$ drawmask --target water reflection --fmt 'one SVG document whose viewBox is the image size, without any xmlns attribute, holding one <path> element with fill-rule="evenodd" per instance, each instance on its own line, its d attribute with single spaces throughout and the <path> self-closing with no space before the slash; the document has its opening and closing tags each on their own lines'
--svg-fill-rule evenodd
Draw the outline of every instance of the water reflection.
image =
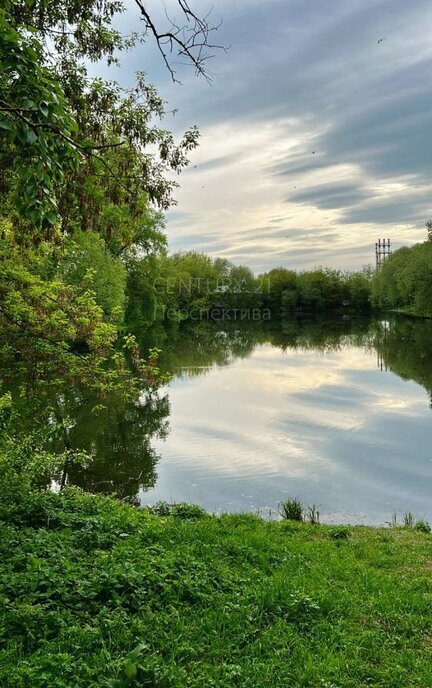
<svg viewBox="0 0 432 688">
<path fill-rule="evenodd" d="M 47 424 L 50 430 L 46 449 L 59 454 L 66 450 L 75 449 L 88 454 L 90 460 L 83 463 L 70 461 L 66 463 L 60 475 L 47 476 L 47 485 L 52 480 L 59 486 L 71 484 L 92 492 L 111 494 L 136 504 L 139 489 L 148 490 L 155 485 L 157 478 L 156 466 L 160 457 L 153 445 L 153 441 L 165 439 L 169 431 L 169 421 L 170 406 L 167 390 L 146 392 L 133 402 L 125 400 L 114 395 L 110 398 L 94 398 L 79 386 L 57 387 L 55 392 L 23 397 L 18 388 L 12 388 L 14 401 L 20 417 L 20 431 L 24 434 L 37 430 L 40 425 Z"/>
<path fill-rule="evenodd" d="M 432 322 L 391 317 L 390 321 L 356 319 L 289 320 L 270 323 L 226 322 L 224 326 L 205 322 L 146 334 L 141 343 L 144 350 L 156 345 L 164 350 L 160 366 L 175 373 L 167 389 L 141 397 L 133 403 L 112 398 L 96 413 L 91 412 L 97 402 L 78 389 L 57 390 L 50 402 L 60 420 L 68 419 L 52 444 L 57 451 L 66 446 L 82 449 L 94 456 L 89 466 L 66 466 L 65 481 L 96 492 L 113 493 L 136 502 L 153 502 L 158 499 L 195 501 L 208 508 L 237 510 L 272 507 L 289 494 L 320 505 L 323 513 L 337 521 L 382 521 L 396 509 L 411 509 L 431 518 L 429 502 L 432 467 L 429 451 L 430 417 L 429 405 L 432 395 Z M 23 427 L 34 422 L 37 412 L 22 402 Z"/>
<path fill-rule="evenodd" d="M 426 389 L 429 396 L 431 409 L 432 407 L 432 320 L 418 320 L 414 318 L 403 318 L 390 321 L 381 322 L 376 332 L 374 340 L 377 351 L 382 358 L 386 367 L 404 380 L 413 380 Z"/>
<path fill-rule="evenodd" d="M 95 416 L 85 404 L 81 407 L 74 419 L 74 424 L 69 433 L 69 445 L 85 451 L 94 456 L 89 466 L 72 465 L 67 468 L 66 481 L 90 491 L 111 494 L 134 501 L 140 488 L 147 490 L 153 487 L 157 481 L 156 465 L 160 457 L 152 445 L 153 440 L 166 438 L 168 432 L 169 400 L 167 394 L 152 393 L 144 395 L 134 403 L 104 402 L 105 408 Z"/>
<path fill-rule="evenodd" d="M 352 320 L 291 321 L 255 328 L 251 334 L 254 342 L 251 353 L 243 358 L 233 356 L 231 342 L 247 338 L 247 331 L 225 328 L 223 335 L 223 355 L 216 366 L 205 358 L 206 349 L 188 348 L 185 339 L 183 343 L 190 357 L 177 359 L 177 376 L 171 386 L 171 432 L 165 443 L 156 445 L 163 457 L 156 486 L 150 493 L 140 493 L 143 503 L 159 499 L 196 501 L 211 509 L 237 510 L 273 507 L 287 495 L 296 495 L 305 501 L 319 503 L 322 512 L 335 521 L 384 522 L 394 510 L 412 509 L 430 518 L 431 459 L 429 451 L 430 413 L 423 389 L 401 379 L 392 348 L 401 356 L 400 348 L 414 343 L 405 330 L 422 330 L 420 339 L 432 340 L 431 323 L 393 319 L 389 322 Z M 416 356 L 406 352 L 413 364 L 403 377 L 423 383 L 415 364 Z M 187 379 L 196 369 L 209 371 L 205 379 Z M 377 353 L 383 356 L 388 374 L 376 368 Z M 173 354 L 170 361 L 175 368 L 176 360 Z"/>
</svg>

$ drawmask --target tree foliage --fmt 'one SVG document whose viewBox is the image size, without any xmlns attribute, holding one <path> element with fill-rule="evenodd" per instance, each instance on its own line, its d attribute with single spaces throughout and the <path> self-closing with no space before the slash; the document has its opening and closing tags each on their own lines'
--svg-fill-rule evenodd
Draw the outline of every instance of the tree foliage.
<svg viewBox="0 0 432 688">
<path fill-rule="evenodd" d="M 58 81 L 52 74 L 45 59 L 42 45 L 30 31 L 12 26 L 11 15 L 4 9 L 0 9 L 0 150 L 1 186 L 11 204 L 31 223 L 46 233 L 59 220 L 55 188 L 63 182 L 66 170 L 76 172 L 78 161 L 78 151 L 72 140 L 77 132 L 77 124 Z"/>
<path fill-rule="evenodd" d="M 140 72 L 132 88 L 122 89 L 116 82 L 89 76 L 89 62 L 117 63 L 122 52 L 145 38 L 145 33 L 124 36 L 114 28 L 114 20 L 126 7 L 117 0 L 58 0 L 5 0 L 0 11 L 0 198 L 0 271 L 2 275 L 0 309 L 1 364 L 6 375 L 10 365 L 27 366 L 30 378 L 43 380 L 50 367 L 53 375 L 79 376 L 93 382 L 100 377 L 105 390 L 114 384 L 115 370 L 122 378 L 126 369 L 120 353 L 123 346 L 139 371 L 153 380 L 155 369 L 139 360 L 135 341 L 128 336 L 123 342 L 118 337 L 127 301 L 128 274 L 136 274 L 140 260 L 165 249 L 164 222 L 160 211 L 173 204 L 174 176 L 188 164 L 188 153 L 197 145 L 198 131 L 194 126 L 178 140 L 160 124 L 165 114 L 165 103 Z M 206 20 L 200 21 L 181 0 L 179 5 L 186 19 L 196 18 L 196 36 L 208 37 Z M 204 46 L 193 41 L 184 44 L 194 65 L 202 64 Z M 138 17 L 145 11 L 147 30 L 151 19 L 146 5 L 137 4 Z M 179 47 L 184 39 L 179 32 L 174 40 Z M 164 41 L 158 30 L 152 36 L 157 42 Z"/>
<path fill-rule="evenodd" d="M 384 308 L 403 309 L 416 314 L 432 315 L 432 242 L 428 241 L 409 247 L 404 247 L 394 252 L 386 261 L 374 278 L 372 295 L 374 304 Z"/>
</svg>

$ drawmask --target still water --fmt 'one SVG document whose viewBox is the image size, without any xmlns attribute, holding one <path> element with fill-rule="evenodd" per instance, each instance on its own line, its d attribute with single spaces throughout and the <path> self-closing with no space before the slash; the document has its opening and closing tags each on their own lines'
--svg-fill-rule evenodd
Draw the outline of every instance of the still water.
<svg viewBox="0 0 432 688">
<path fill-rule="evenodd" d="M 173 372 L 173 379 L 165 388 L 126 405 L 113 400 L 99 416 L 90 413 L 91 400 L 76 398 L 68 413 L 74 417 L 70 442 L 95 454 L 93 465 L 69 470 L 68 481 L 94 491 L 113 492 L 145 505 L 161 500 L 195 502 L 212 511 L 259 511 L 272 515 L 283 498 L 298 497 L 304 504 L 316 504 L 323 522 L 382 523 L 389 521 L 393 512 L 412 511 L 417 517 L 432 520 L 432 409 L 432 322 L 407 319 L 385 320 L 330 319 L 317 321 L 295 320 L 263 324 L 229 323 L 221 324 L 201 323 L 168 333 L 153 333 L 148 345 L 158 344 L 163 348 L 162 367 Z"/>
</svg>

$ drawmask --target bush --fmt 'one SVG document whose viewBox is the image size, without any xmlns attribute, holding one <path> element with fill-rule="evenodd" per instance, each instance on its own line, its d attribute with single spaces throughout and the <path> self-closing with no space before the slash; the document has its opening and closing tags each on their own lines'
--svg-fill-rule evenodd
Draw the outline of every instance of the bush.
<svg viewBox="0 0 432 688">
<path fill-rule="evenodd" d="M 207 512 L 201 507 L 197 505 L 182 502 L 174 505 L 171 510 L 171 515 L 178 518 L 183 519 L 198 519 L 208 517 Z"/>
<path fill-rule="evenodd" d="M 431 531 L 431 527 L 429 523 L 427 521 L 423 520 L 419 520 L 414 524 L 414 529 L 419 532 L 428 533 L 432 532 Z"/>
<path fill-rule="evenodd" d="M 176 504 L 170 504 L 165 501 L 158 501 L 149 509 L 154 513 L 161 516 L 173 516 L 182 519 L 194 519 L 203 518 L 208 516 L 207 512 L 200 506 L 183 502 Z"/>
</svg>

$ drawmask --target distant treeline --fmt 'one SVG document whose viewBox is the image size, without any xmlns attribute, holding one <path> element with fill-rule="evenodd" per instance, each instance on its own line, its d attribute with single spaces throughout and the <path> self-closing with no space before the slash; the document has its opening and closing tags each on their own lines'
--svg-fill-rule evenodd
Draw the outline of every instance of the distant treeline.
<svg viewBox="0 0 432 688">
<path fill-rule="evenodd" d="M 358 272 L 348 272 L 326 268 L 297 272 L 280 266 L 256 277 L 247 266 L 236 266 L 225 259 L 209 257 L 205 254 L 191 251 L 167 255 L 152 256 L 135 264 L 135 269 L 128 274 L 128 293 L 126 319 L 128 323 L 142 324 L 165 319 L 202 319 L 222 309 L 234 314 L 259 309 L 273 316 L 293 312 L 308 312 L 343 307 L 358 310 L 368 310 L 371 306 L 371 284 L 374 272 L 369 266 Z"/>
<path fill-rule="evenodd" d="M 321 267 L 306 271 L 295 271 L 281 266 L 256 276 L 248 266 L 236 265 L 224 258 L 213 258 L 203 253 L 192 251 L 168 254 L 163 247 L 142 256 L 137 252 L 122 259 L 110 254 L 99 237 L 93 232 L 75 234 L 72 248 L 58 268 L 58 273 L 66 283 L 79 285 L 91 269 L 92 285 L 97 302 L 109 318 L 119 318 L 118 322 L 137 333 L 153 324 L 164 321 L 201 320 L 223 317 L 254 319 L 271 318 L 298 313 L 313 313 L 339 309 L 349 312 L 364 312 L 370 310 L 398 310 L 417 315 L 432 316 L 432 240 L 394 251 L 377 273 L 370 265 L 354 272 Z"/>
<path fill-rule="evenodd" d="M 191 251 L 172 254 L 158 253 L 134 262 L 127 275 L 126 322 L 130 325 L 147 324 L 163 320 L 204 319 L 217 313 L 230 311 L 234 317 L 252 309 L 258 309 L 274 317 L 300 312 L 309 313 L 341 308 L 358 312 L 370 310 L 399 310 L 415 315 L 432 316 L 432 225 L 427 224 L 429 240 L 410 247 L 402 247 L 390 256 L 378 272 L 371 265 L 354 272 L 320 267 L 307 271 L 295 271 L 280 266 L 256 277 L 248 266 L 236 266 L 226 259 L 214 258 L 202 253 Z"/>
</svg>

